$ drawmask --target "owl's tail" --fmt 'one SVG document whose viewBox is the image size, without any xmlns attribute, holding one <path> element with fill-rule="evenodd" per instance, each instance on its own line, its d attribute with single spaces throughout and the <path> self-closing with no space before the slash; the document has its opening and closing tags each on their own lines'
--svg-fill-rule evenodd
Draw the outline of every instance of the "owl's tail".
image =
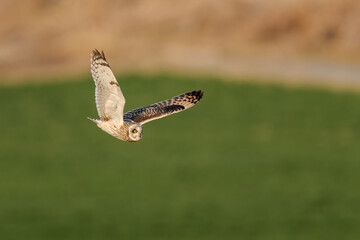
<svg viewBox="0 0 360 240">
<path fill-rule="evenodd" d="M 100 129 L 100 120 L 91 118 L 89 117 L 87 117 L 87 118 L 97 124 L 97 125 Z"/>
</svg>

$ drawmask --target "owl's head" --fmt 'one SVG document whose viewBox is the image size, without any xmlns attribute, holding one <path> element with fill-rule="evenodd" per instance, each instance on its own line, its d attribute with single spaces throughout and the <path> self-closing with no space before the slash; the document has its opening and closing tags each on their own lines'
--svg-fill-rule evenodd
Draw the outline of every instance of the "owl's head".
<svg viewBox="0 0 360 240">
<path fill-rule="evenodd" d="M 138 123 L 134 122 L 132 122 L 129 124 L 128 131 L 128 137 L 130 142 L 134 142 L 139 141 L 142 137 L 142 125 Z"/>
</svg>

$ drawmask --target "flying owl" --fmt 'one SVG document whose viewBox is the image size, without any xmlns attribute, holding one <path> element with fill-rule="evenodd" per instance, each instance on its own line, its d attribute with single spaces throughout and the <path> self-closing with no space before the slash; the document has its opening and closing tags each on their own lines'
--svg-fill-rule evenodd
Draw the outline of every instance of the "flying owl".
<svg viewBox="0 0 360 240">
<path fill-rule="evenodd" d="M 124 114 L 125 99 L 118 83 L 106 59 L 103 50 L 101 53 L 95 49 L 91 55 L 91 71 L 93 79 L 95 83 L 95 98 L 97 110 L 100 119 L 96 119 L 88 118 L 104 131 L 113 136 L 123 141 L 134 142 L 138 141 L 142 138 L 143 132 L 143 124 L 153 120 L 162 118 L 169 115 L 185 110 L 193 106 L 200 101 L 203 95 L 203 91 L 199 90 L 182 94 L 161 102 L 155 103 L 149 106 L 137 108 Z"/>
</svg>

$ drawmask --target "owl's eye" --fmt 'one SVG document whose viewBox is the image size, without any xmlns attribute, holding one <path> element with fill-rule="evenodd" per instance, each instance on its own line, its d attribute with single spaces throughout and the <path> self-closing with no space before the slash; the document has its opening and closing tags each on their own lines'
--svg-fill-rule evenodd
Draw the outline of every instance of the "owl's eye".
<svg viewBox="0 0 360 240">
<path fill-rule="evenodd" d="M 132 130 L 133 133 L 137 133 L 138 131 L 135 129 Z"/>
</svg>

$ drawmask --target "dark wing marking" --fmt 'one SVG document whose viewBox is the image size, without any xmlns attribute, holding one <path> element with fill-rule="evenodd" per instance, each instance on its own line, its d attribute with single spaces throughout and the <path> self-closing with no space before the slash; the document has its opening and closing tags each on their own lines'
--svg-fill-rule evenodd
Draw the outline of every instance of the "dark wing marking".
<svg viewBox="0 0 360 240">
<path fill-rule="evenodd" d="M 185 110 L 195 105 L 201 99 L 203 95 L 203 91 L 199 90 L 198 91 L 194 91 L 186 93 L 180 95 L 164 101 L 153 104 L 149 106 L 138 108 L 130 111 L 124 114 L 124 119 L 130 119 L 136 122 L 144 124 L 145 123 L 157 119 Z"/>
</svg>

